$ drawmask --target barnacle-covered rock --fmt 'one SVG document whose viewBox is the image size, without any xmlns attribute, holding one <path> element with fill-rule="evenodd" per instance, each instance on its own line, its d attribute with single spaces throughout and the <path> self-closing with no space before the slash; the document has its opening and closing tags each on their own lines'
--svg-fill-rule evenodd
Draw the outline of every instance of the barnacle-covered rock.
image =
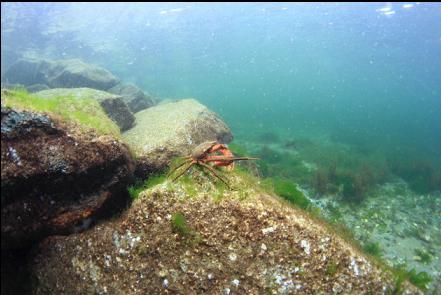
<svg viewBox="0 0 441 295">
<path fill-rule="evenodd" d="M 392 293 L 395 288 L 395 281 L 389 273 L 363 255 L 349 243 L 339 237 L 331 230 L 305 213 L 258 189 L 251 180 L 246 180 L 240 175 L 230 175 L 233 186 L 241 188 L 233 191 L 218 189 L 208 180 L 198 182 L 197 177 L 207 177 L 202 174 L 197 176 L 193 185 L 181 180 L 176 183 L 165 182 L 143 192 L 130 208 L 120 219 L 103 223 L 86 232 L 65 237 L 51 237 L 44 240 L 36 250 L 31 265 L 35 294 L 57 293 L 68 294 L 104 293 L 115 294 L 200 294 L 225 294 L 229 292 L 237 294 L 377 294 Z M 406 294 L 421 294 L 418 290 L 404 282 L 402 289 Z M 244 181 L 250 184 L 246 187 L 240 187 Z"/>
</svg>

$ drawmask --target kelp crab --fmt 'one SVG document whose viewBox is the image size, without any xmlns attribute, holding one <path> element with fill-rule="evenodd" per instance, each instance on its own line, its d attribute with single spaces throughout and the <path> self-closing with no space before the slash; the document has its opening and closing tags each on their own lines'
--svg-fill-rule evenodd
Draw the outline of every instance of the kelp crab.
<svg viewBox="0 0 441 295">
<path fill-rule="evenodd" d="M 174 181 L 180 177 L 194 165 L 197 165 L 206 169 L 211 172 L 214 176 L 220 180 L 229 188 L 231 188 L 225 179 L 219 175 L 213 167 L 226 167 L 230 171 L 234 169 L 234 162 L 241 160 L 255 160 L 259 158 L 245 157 L 235 157 L 225 144 L 222 144 L 216 141 L 207 141 L 209 142 L 204 142 L 198 145 L 189 156 L 184 157 L 184 161 L 174 168 L 168 173 L 168 177 L 181 168 L 181 171 L 171 180 Z M 212 162 L 212 165 L 208 164 Z"/>
</svg>

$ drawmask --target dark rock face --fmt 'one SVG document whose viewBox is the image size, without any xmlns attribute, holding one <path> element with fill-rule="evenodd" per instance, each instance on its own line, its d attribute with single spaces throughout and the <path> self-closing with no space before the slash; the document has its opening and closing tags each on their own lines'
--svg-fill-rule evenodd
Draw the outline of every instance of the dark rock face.
<svg viewBox="0 0 441 295">
<path fill-rule="evenodd" d="M 123 99 L 129 107 L 132 112 L 135 113 L 142 110 L 154 105 L 154 99 L 150 95 L 146 94 L 139 88 L 131 84 L 123 84 L 121 83 L 108 90 L 108 92 L 117 94 L 122 96 Z"/>
<path fill-rule="evenodd" d="M 42 84 L 46 85 L 50 88 L 65 87 L 65 88 L 86 87 L 102 90 L 106 90 L 118 84 L 119 80 L 108 71 L 100 67 L 85 63 L 78 59 L 54 61 L 35 59 L 21 59 L 15 63 L 7 70 L 2 78 L 2 81 L 13 84 L 21 84 L 25 86 L 30 86 L 34 84 Z"/>
<path fill-rule="evenodd" d="M 1 250 L 27 247 L 45 236 L 57 234 L 64 234 L 76 231 L 83 221 L 87 222 L 102 213 L 102 210 L 112 202 L 117 202 L 134 170 L 133 162 L 125 145 L 108 136 L 99 136 L 84 133 L 71 126 L 67 126 L 46 115 L 28 112 L 19 112 L 2 107 L 1 114 Z"/>
<path fill-rule="evenodd" d="M 101 100 L 100 103 L 103 108 L 110 118 L 117 123 L 121 131 L 125 131 L 129 129 L 133 126 L 135 122 L 135 118 L 133 114 L 129 109 L 126 103 L 124 103 L 120 96 L 119 97 L 111 98 Z"/>
</svg>

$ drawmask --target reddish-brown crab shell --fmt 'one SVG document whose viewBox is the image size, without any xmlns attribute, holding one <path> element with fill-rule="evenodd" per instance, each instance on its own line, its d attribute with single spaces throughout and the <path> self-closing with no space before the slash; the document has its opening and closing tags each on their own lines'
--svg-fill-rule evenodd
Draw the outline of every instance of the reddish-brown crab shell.
<svg viewBox="0 0 441 295">
<path fill-rule="evenodd" d="M 184 162 L 180 164 L 169 172 L 168 176 L 172 175 L 176 171 L 180 168 L 184 166 L 181 170 L 172 180 L 173 182 L 180 177 L 194 165 L 198 165 L 205 168 L 209 171 L 217 178 L 223 182 L 226 186 L 230 188 L 226 180 L 217 173 L 213 166 L 224 166 L 229 170 L 232 170 L 234 167 L 234 162 L 240 160 L 253 160 L 258 158 L 242 157 L 235 157 L 225 144 L 222 144 L 216 141 L 211 141 L 207 142 L 204 142 L 198 145 L 193 151 L 190 156 L 184 157 Z M 207 163 L 211 163 L 214 165 L 212 166 Z"/>
</svg>

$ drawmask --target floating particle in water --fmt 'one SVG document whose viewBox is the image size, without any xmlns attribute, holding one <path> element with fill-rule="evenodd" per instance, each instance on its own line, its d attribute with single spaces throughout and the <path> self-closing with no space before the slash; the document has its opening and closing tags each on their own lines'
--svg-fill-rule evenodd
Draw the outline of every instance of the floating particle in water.
<svg viewBox="0 0 441 295">
<path fill-rule="evenodd" d="M 385 7 L 381 8 L 375 10 L 378 12 L 379 12 L 383 13 L 388 12 L 392 10 L 391 7 Z"/>
<path fill-rule="evenodd" d="M 388 11 L 383 14 L 387 16 L 394 15 L 396 12 L 392 10 L 393 11 Z"/>
</svg>

